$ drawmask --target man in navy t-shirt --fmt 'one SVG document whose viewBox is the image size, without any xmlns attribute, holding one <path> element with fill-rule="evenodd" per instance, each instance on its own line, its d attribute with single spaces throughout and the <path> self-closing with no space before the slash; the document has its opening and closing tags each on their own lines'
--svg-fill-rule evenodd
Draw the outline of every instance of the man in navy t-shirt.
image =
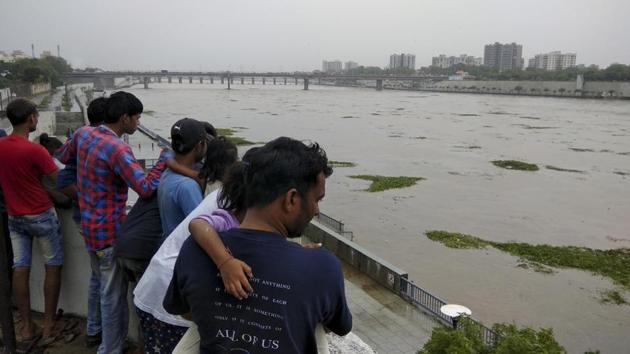
<svg viewBox="0 0 630 354">
<path fill-rule="evenodd" d="M 346 335 L 352 328 L 352 317 L 345 300 L 344 281 L 340 262 L 328 250 L 304 248 L 286 239 L 299 237 L 314 215 L 319 214 L 318 203 L 325 195 L 325 179 L 332 173 L 324 151 L 316 144 L 308 145 L 283 136 L 247 154 L 244 160 L 244 178 L 243 187 L 247 202 L 247 211 L 240 228 L 221 233 L 222 240 L 234 256 L 252 267 L 254 275 L 250 282 L 255 291 L 244 300 L 237 300 L 226 292 L 218 271 L 225 262 L 218 267 L 192 239 L 187 240 L 182 248 L 175 267 L 173 277 L 164 301 L 164 308 L 171 313 L 188 316 L 197 324 L 201 340 L 200 349 L 201 353 L 316 353 L 315 328 L 319 324 L 339 335 Z"/>
</svg>

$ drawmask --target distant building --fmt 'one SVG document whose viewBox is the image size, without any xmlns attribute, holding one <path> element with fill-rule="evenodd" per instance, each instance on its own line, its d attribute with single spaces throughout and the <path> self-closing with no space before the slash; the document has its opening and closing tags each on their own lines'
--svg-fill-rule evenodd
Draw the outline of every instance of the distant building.
<svg viewBox="0 0 630 354">
<path fill-rule="evenodd" d="M 496 42 L 495 43 L 486 45 L 484 49 L 484 57 L 483 61 L 484 65 L 501 71 L 510 70 L 519 70 L 523 68 L 524 64 L 524 60 L 522 57 L 522 45 L 517 44 L 515 43 L 503 44 Z"/>
<path fill-rule="evenodd" d="M 331 61 L 327 61 L 325 59 L 322 63 L 322 71 L 325 72 L 329 73 L 340 72 L 342 71 L 342 62 L 338 60 Z"/>
<path fill-rule="evenodd" d="M 51 52 L 47 50 L 46 50 L 41 53 L 40 58 L 51 57 L 53 56 Z"/>
<path fill-rule="evenodd" d="M 19 50 L 15 50 L 11 53 L 11 57 L 12 56 L 14 61 L 17 60 L 23 59 L 27 59 L 30 57 L 23 52 L 24 51 Z"/>
<path fill-rule="evenodd" d="M 482 65 L 483 60 L 479 57 L 469 56 L 465 54 L 458 56 L 447 56 L 443 54 L 432 58 L 432 66 L 436 66 L 442 68 L 448 68 L 458 64 L 463 64 L 469 66 L 478 66 Z"/>
<path fill-rule="evenodd" d="M 358 68 L 359 64 L 353 61 L 346 61 L 344 65 L 344 70 L 348 71 L 349 70 L 353 69 Z"/>
<path fill-rule="evenodd" d="M 415 54 L 408 54 L 402 53 L 400 54 L 394 54 L 390 55 L 390 62 L 389 67 L 390 69 L 405 68 L 411 69 L 415 70 Z"/>
<path fill-rule="evenodd" d="M 555 51 L 550 53 L 540 54 L 536 55 L 535 57 L 530 59 L 528 67 L 531 68 L 540 69 L 549 71 L 562 70 L 576 66 L 576 53 L 564 53 L 564 54 L 559 51 Z"/>
</svg>

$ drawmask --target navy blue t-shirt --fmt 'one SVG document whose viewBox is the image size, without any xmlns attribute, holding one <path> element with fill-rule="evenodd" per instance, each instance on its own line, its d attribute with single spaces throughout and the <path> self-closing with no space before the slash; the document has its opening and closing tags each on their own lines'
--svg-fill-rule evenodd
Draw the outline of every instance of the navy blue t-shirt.
<svg viewBox="0 0 630 354">
<path fill-rule="evenodd" d="M 289 241 L 279 234 L 247 229 L 233 229 L 220 234 L 223 240 L 235 257 L 242 260 L 252 267 L 255 278 L 249 281 L 255 291 L 246 300 L 238 300 L 226 292 L 216 266 L 191 237 L 184 243 L 176 263 L 172 280 L 163 303 L 165 309 L 172 314 L 192 313 L 192 319 L 198 326 L 201 339 L 200 349 L 202 353 L 226 353 L 230 352 L 257 353 L 317 353 L 315 334 L 315 328 L 319 322 L 338 335 L 346 335 L 352 328 L 352 317 L 345 298 L 344 280 L 340 261 L 326 249 L 308 249 Z"/>
</svg>

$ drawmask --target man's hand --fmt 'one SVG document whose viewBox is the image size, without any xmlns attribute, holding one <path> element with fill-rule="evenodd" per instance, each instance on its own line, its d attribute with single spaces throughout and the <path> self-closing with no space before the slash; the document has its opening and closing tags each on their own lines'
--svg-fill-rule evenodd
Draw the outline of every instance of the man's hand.
<svg viewBox="0 0 630 354">
<path fill-rule="evenodd" d="M 249 293 L 254 292 L 248 280 L 249 279 L 253 278 L 252 270 L 247 264 L 235 258 L 232 258 L 228 260 L 221 266 L 220 271 L 224 286 L 228 293 L 240 300 L 247 298 Z"/>
</svg>

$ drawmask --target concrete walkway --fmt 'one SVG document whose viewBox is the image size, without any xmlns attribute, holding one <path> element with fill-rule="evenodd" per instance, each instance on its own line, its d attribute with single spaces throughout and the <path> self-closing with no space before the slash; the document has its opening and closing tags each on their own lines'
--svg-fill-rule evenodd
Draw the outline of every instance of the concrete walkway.
<svg viewBox="0 0 630 354">
<path fill-rule="evenodd" d="M 353 317 L 353 332 L 377 352 L 390 354 L 405 353 L 416 353 L 428 340 L 434 327 L 439 326 L 438 322 L 401 298 L 376 283 L 368 277 L 349 266 L 344 266 L 346 294 Z"/>
</svg>

